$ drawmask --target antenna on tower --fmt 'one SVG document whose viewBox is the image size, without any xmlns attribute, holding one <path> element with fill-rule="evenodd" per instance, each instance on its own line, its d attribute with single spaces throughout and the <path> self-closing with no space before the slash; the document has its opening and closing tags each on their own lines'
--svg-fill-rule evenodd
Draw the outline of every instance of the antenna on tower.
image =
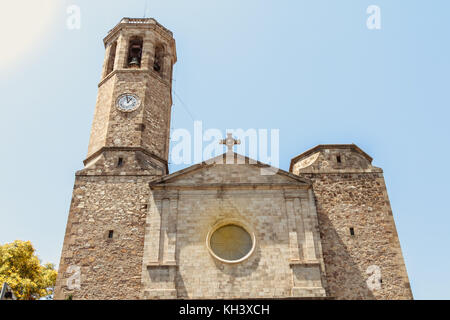
<svg viewBox="0 0 450 320">
<path fill-rule="evenodd" d="M 144 14 L 143 18 L 146 18 L 147 11 L 148 5 L 149 0 L 145 0 L 145 5 Z"/>
</svg>

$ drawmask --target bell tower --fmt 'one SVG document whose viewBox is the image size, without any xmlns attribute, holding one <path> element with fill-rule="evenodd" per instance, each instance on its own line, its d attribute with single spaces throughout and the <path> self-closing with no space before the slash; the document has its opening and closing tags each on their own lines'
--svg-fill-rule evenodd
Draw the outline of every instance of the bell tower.
<svg viewBox="0 0 450 320">
<path fill-rule="evenodd" d="M 166 175 L 168 171 L 169 136 L 172 99 L 171 92 L 172 68 L 177 59 L 173 34 L 153 19 L 138 19 L 124 18 L 110 31 L 104 40 L 106 51 L 98 92 L 87 157 L 84 161 L 84 168 L 76 173 L 55 291 L 55 299 L 84 299 L 93 298 L 102 299 L 114 296 L 126 299 L 139 299 L 141 290 L 141 276 L 147 213 L 150 194 L 149 182 L 156 177 Z"/>
<path fill-rule="evenodd" d="M 144 170 L 154 174 L 166 174 L 169 149 L 170 120 L 172 101 L 171 91 L 172 81 L 172 68 L 177 59 L 175 44 L 172 33 L 161 25 L 156 20 L 149 18 L 145 19 L 123 18 L 108 34 L 104 40 L 106 51 L 93 121 L 87 157 L 84 162 L 86 170 L 93 170 L 104 173 L 119 170 L 128 174 Z"/>
</svg>

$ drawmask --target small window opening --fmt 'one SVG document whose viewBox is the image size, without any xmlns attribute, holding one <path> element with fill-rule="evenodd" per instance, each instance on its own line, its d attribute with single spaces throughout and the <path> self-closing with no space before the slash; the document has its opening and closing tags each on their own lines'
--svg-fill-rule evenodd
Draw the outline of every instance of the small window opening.
<svg viewBox="0 0 450 320">
<path fill-rule="evenodd" d="M 109 230 L 108 234 L 108 238 L 111 239 L 113 238 L 114 231 L 113 230 Z"/>
<path fill-rule="evenodd" d="M 354 229 L 352 226 L 350 229 L 350 235 L 353 236 L 355 235 Z"/>
<path fill-rule="evenodd" d="M 124 158 L 120 157 L 119 156 L 117 166 L 120 167 L 123 165 L 123 159 Z"/>
<path fill-rule="evenodd" d="M 158 45 L 155 50 L 154 62 L 153 66 L 153 70 L 161 74 L 163 69 L 163 65 L 164 49 L 162 45 Z"/>
<path fill-rule="evenodd" d="M 383 283 L 383 281 L 380 277 L 380 280 L 379 281 L 381 285 Z"/>
<path fill-rule="evenodd" d="M 117 42 L 114 42 L 111 46 L 108 59 L 108 62 L 106 74 L 107 75 L 113 71 L 114 70 L 115 56 L 116 56 Z"/>
<path fill-rule="evenodd" d="M 127 64 L 128 62 L 128 67 L 135 67 L 139 68 L 141 65 L 142 50 L 143 46 L 143 42 L 141 38 L 133 38 L 129 43 L 128 57 Z"/>
<path fill-rule="evenodd" d="M 336 157 L 337 163 L 341 163 L 341 155 L 337 155 Z"/>
</svg>

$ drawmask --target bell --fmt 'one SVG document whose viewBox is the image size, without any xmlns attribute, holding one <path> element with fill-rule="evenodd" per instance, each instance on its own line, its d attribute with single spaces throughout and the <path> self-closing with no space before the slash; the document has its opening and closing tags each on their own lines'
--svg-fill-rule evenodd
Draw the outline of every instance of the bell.
<svg viewBox="0 0 450 320">
<path fill-rule="evenodd" d="M 139 66 L 140 64 L 138 58 L 139 57 L 132 57 L 131 61 L 129 62 L 129 66 Z"/>
<path fill-rule="evenodd" d="M 161 70 L 161 65 L 160 67 L 159 61 L 155 61 L 153 67 L 154 70 L 158 72 Z"/>
</svg>

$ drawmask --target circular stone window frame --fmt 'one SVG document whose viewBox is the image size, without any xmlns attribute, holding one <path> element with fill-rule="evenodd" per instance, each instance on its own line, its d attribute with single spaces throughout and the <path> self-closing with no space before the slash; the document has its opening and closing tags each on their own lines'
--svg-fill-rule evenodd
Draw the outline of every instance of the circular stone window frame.
<svg viewBox="0 0 450 320">
<path fill-rule="evenodd" d="M 216 259 L 224 263 L 229 264 L 237 264 L 242 262 L 248 259 L 254 253 L 257 243 L 255 234 L 252 228 L 245 223 L 241 221 L 232 219 L 234 220 L 225 220 L 218 223 L 213 226 L 208 233 L 206 239 L 206 245 L 210 254 Z M 237 260 L 227 260 L 222 258 L 215 254 L 211 247 L 210 242 L 211 238 L 215 231 L 222 227 L 226 226 L 228 225 L 234 225 L 242 228 L 250 235 L 252 242 L 252 246 L 248 253 L 243 257 Z"/>
</svg>

